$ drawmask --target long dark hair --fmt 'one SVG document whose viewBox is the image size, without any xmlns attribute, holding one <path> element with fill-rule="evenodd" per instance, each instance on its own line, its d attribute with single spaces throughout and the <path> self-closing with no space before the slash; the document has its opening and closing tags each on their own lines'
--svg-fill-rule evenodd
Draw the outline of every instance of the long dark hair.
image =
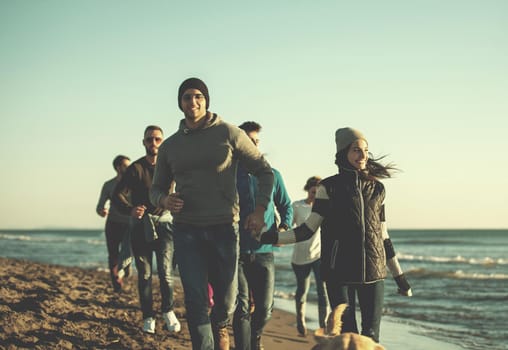
<svg viewBox="0 0 508 350">
<path fill-rule="evenodd" d="M 358 171 L 359 174 L 362 179 L 374 181 L 375 180 L 386 178 L 391 178 L 395 172 L 400 171 L 393 163 L 383 164 L 379 162 L 387 156 L 385 155 L 375 159 L 369 151 L 369 157 L 366 165 L 366 169 Z M 336 154 L 335 164 L 339 167 L 339 173 L 342 168 L 357 170 L 349 163 L 347 157 L 348 149 L 352 146 L 350 145 L 343 149 Z"/>
</svg>

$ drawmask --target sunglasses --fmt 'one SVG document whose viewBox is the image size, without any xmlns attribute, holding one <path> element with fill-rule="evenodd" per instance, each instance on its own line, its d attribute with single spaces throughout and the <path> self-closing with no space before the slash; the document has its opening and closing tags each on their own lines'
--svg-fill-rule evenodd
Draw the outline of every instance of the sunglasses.
<svg viewBox="0 0 508 350">
<path fill-rule="evenodd" d="M 162 138 L 158 137 L 146 137 L 144 140 L 149 143 L 154 142 L 154 141 L 157 142 L 157 143 L 162 141 Z"/>
</svg>

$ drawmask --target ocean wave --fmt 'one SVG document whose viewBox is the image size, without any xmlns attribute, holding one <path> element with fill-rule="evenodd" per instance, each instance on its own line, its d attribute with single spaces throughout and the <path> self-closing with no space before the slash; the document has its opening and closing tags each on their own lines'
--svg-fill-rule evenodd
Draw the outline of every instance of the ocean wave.
<svg viewBox="0 0 508 350">
<path fill-rule="evenodd" d="M 278 290 L 275 290 L 274 293 L 274 297 L 282 299 L 290 300 L 288 299 L 294 299 L 295 293 L 293 292 L 286 292 Z"/>
<path fill-rule="evenodd" d="M 87 240 L 86 243 L 93 245 L 104 245 L 105 243 L 105 241 L 103 240 Z"/>
<path fill-rule="evenodd" d="M 0 240 L 19 241 L 26 241 L 34 243 L 51 243 L 64 244 L 80 242 L 84 242 L 91 245 L 105 245 L 104 239 L 91 239 L 88 237 L 74 237 L 70 236 L 66 237 L 52 237 L 36 236 L 13 234 L 8 234 L 0 233 Z"/>
<path fill-rule="evenodd" d="M 482 245 L 490 245 L 489 241 L 485 243 L 484 242 L 480 242 L 468 240 L 462 240 L 450 238 L 450 239 L 443 238 L 439 238 L 429 239 L 423 238 L 421 239 L 393 239 L 396 243 L 398 247 L 405 245 L 417 246 L 422 245 L 426 246 L 427 245 L 437 245 L 441 246 L 445 245 L 462 246 L 468 246 L 475 245 L 473 246 Z"/>
<path fill-rule="evenodd" d="M 16 235 L 4 234 L 0 234 L 0 239 L 10 240 L 27 241 L 31 241 L 32 239 L 32 237 L 24 235 Z"/>
<path fill-rule="evenodd" d="M 455 279 L 478 280 L 508 280 L 508 274 L 490 273 L 491 274 L 483 273 L 467 273 L 461 270 L 451 271 L 437 271 L 420 268 L 418 269 L 413 269 L 406 272 L 407 275 L 419 278 L 444 278 Z"/>
<path fill-rule="evenodd" d="M 459 263 L 473 265 L 493 266 L 496 265 L 508 265 L 508 260 L 500 258 L 496 259 L 490 257 L 476 258 L 467 258 L 459 255 L 454 257 L 425 256 L 419 255 L 402 254 L 398 254 L 397 256 L 399 260 L 423 262 L 448 263 Z"/>
</svg>

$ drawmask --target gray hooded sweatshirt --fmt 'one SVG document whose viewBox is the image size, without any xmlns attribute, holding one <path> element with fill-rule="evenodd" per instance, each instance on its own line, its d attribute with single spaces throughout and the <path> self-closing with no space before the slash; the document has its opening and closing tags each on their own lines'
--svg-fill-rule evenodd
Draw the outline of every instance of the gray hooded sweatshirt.
<svg viewBox="0 0 508 350">
<path fill-rule="evenodd" d="M 270 166 L 258 149 L 248 137 L 244 131 L 235 126 L 222 121 L 218 115 L 208 112 L 207 121 L 203 127 L 196 129 L 187 129 L 185 119 L 181 120 L 179 130 L 164 141 L 160 147 L 150 194 L 150 198 L 153 204 L 158 206 L 162 198 L 167 195 L 172 181 L 176 182 L 175 192 L 179 192 L 184 202 L 183 209 L 178 213 L 173 213 L 173 219 L 175 223 L 183 223 L 203 226 L 239 222 L 239 205 L 236 184 L 236 174 L 238 161 L 242 161 L 247 170 L 259 180 L 259 188 L 256 199 L 256 203 L 266 207 L 270 199 L 273 185 L 273 173 Z"/>
</svg>

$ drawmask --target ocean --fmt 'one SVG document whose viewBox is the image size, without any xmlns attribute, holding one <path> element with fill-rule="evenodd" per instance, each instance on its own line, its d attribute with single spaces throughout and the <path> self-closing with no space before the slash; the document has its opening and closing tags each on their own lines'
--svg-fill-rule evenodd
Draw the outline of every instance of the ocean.
<svg viewBox="0 0 508 350">
<path fill-rule="evenodd" d="M 414 297 L 406 298 L 398 295 L 395 281 L 389 276 L 385 282 L 385 302 L 383 315 L 393 321 L 409 325 L 419 334 L 459 345 L 465 349 L 508 349 L 508 253 L 508 230 L 391 230 L 390 234 L 401 265 L 412 287 Z M 46 263 L 95 269 L 107 271 L 107 254 L 103 230 L 0 230 L 1 256 L 12 258 L 19 258 Z M 276 255 L 276 305 L 286 305 L 287 311 L 292 311 L 295 279 L 290 263 L 292 245 L 280 247 Z M 315 289 L 311 285 L 308 310 L 317 300 Z"/>
</svg>

